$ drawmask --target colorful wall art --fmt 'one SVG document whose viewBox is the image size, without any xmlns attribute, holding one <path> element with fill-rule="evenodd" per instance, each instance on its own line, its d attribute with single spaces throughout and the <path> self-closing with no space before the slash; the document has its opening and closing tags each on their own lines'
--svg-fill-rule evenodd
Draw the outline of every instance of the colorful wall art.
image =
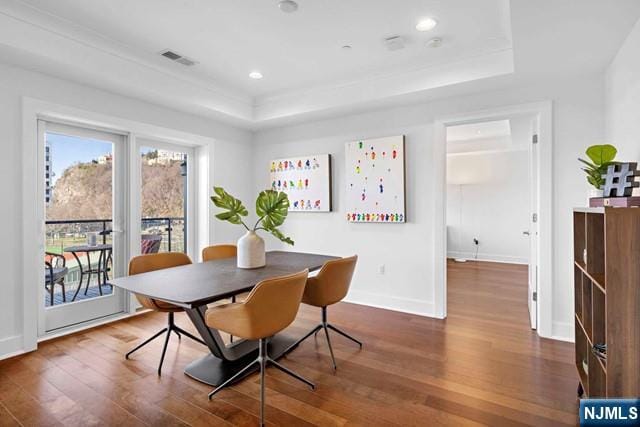
<svg viewBox="0 0 640 427">
<path fill-rule="evenodd" d="M 353 141 L 346 144 L 346 217 L 349 222 L 369 222 L 402 223 L 406 221 L 405 208 L 405 171 L 404 148 L 404 135 L 374 139 Z"/>
<path fill-rule="evenodd" d="M 273 160 L 270 164 L 270 188 L 287 193 L 290 201 L 289 211 L 308 212 L 331 212 L 331 158 L 329 154 L 321 154 Z"/>
</svg>

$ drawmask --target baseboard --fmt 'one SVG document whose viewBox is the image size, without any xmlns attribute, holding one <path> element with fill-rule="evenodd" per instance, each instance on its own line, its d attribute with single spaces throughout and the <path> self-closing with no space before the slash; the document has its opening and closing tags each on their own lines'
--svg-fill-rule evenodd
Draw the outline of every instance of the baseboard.
<svg viewBox="0 0 640 427">
<path fill-rule="evenodd" d="M 344 301 L 351 303 L 400 312 L 428 317 L 437 317 L 435 314 L 435 306 L 433 302 L 412 299 L 360 291 L 351 289 Z"/>
<path fill-rule="evenodd" d="M 17 335 L 0 339 L 0 360 L 1 360 L 16 356 L 24 353 L 23 338 L 21 335 Z"/>
<path fill-rule="evenodd" d="M 553 334 L 551 338 L 557 340 L 569 342 L 573 343 L 575 341 L 575 337 L 574 324 L 566 322 L 553 322 L 552 329 Z"/>
<path fill-rule="evenodd" d="M 502 263 L 517 264 L 528 264 L 527 258 L 493 254 L 478 253 L 477 258 L 475 252 L 448 251 L 447 254 L 447 258 L 460 258 L 470 260 L 474 260 L 492 262 Z"/>
</svg>

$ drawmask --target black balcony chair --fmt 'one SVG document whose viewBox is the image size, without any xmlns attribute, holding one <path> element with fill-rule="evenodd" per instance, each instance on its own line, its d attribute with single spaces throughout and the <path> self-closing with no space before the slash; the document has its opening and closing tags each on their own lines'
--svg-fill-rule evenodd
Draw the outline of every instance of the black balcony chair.
<svg viewBox="0 0 640 427">
<path fill-rule="evenodd" d="M 68 268 L 66 266 L 66 260 L 63 255 L 50 252 L 44 252 L 48 259 L 45 259 L 45 289 L 49 292 L 50 304 L 52 307 L 54 304 L 54 292 L 56 283 L 62 287 L 62 294 L 63 302 L 66 302 L 65 278 L 68 272 Z"/>
</svg>

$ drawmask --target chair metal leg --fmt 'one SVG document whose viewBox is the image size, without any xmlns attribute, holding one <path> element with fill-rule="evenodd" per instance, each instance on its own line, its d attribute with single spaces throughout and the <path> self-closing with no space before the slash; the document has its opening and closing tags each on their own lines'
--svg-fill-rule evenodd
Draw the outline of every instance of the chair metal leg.
<svg viewBox="0 0 640 427">
<path fill-rule="evenodd" d="M 341 330 L 331 324 L 327 324 L 327 327 L 332 330 L 350 340 L 358 344 L 361 348 L 363 347 L 363 343 Z"/>
<path fill-rule="evenodd" d="M 87 280 L 85 288 L 84 295 L 87 295 L 90 284 L 90 281 L 92 273 L 89 271 L 87 274 Z"/>
<path fill-rule="evenodd" d="M 265 426 L 265 419 L 264 415 L 265 409 L 265 376 L 266 364 L 268 357 L 266 354 L 266 348 L 267 346 L 266 339 L 260 339 L 259 350 L 259 355 L 258 359 L 260 366 L 260 426 Z"/>
<path fill-rule="evenodd" d="M 173 332 L 177 335 L 178 339 L 181 340 L 181 334 L 179 333 L 177 328 L 173 328 L 172 331 Z"/>
<path fill-rule="evenodd" d="M 330 339 L 328 328 L 326 324 L 324 324 L 323 327 L 326 336 L 327 342 L 329 348 L 332 361 L 334 370 L 337 370 L 337 367 Z"/>
<path fill-rule="evenodd" d="M 162 352 L 157 372 L 160 377 L 161 373 L 163 363 L 168 345 L 170 338 L 171 334 L 171 330 L 167 330 L 167 332 Z"/>
<path fill-rule="evenodd" d="M 198 338 L 190 333 L 177 326 L 173 325 L 173 330 L 180 334 L 184 335 L 189 338 L 193 340 L 206 346 L 207 345 L 202 339 Z"/>
<path fill-rule="evenodd" d="M 259 363 L 258 358 L 241 370 L 222 384 L 208 394 L 208 399 L 211 400 L 214 395 L 224 388 L 230 385 L 245 374 L 248 370 L 254 366 L 254 365 Z"/>
<path fill-rule="evenodd" d="M 66 291 L 65 287 L 64 278 L 60 283 L 62 290 L 62 294 L 63 302 L 66 303 Z"/>
<path fill-rule="evenodd" d="M 318 331 L 322 330 L 322 325 L 320 324 L 313 329 L 300 339 L 291 345 L 285 350 L 285 354 L 296 347 L 310 336 L 315 333 L 320 332 Z"/>
<path fill-rule="evenodd" d="M 268 363 L 271 364 L 283 372 L 295 378 L 311 387 L 311 389 L 315 390 L 315 384 L 298 374 L 292 371 L 274 360 L 270 358 L 268 358 Z"/>
<path fill-rule="evenodd" d="M 135 347 L 135 348 L 126 353 L 125 358 L 129 359 L 130 355 L 132 354 L 152 341 L 164 333 L 168 331 L 168 328 L 165 327 L 160 331 L 155 334 L 154 335 Z"/>
</svg>

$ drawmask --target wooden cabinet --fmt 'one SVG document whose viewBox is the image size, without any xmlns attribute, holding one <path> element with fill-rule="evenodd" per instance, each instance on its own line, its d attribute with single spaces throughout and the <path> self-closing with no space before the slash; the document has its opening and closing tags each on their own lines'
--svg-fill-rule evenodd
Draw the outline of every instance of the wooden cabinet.
<svg viewBox="0 0 640 427">
<path fill-rule="evenodd" d="M 584 395 L 590 397 L 616 397 L 637 398 L 640 394 L 640 208 L 588 208 L 574 210 L 574 286 L 575 308 L 575 361 Z M 595 345 L 606 345 L 606 359 L 597 356 L 593 350 Z"/>
</svg>

